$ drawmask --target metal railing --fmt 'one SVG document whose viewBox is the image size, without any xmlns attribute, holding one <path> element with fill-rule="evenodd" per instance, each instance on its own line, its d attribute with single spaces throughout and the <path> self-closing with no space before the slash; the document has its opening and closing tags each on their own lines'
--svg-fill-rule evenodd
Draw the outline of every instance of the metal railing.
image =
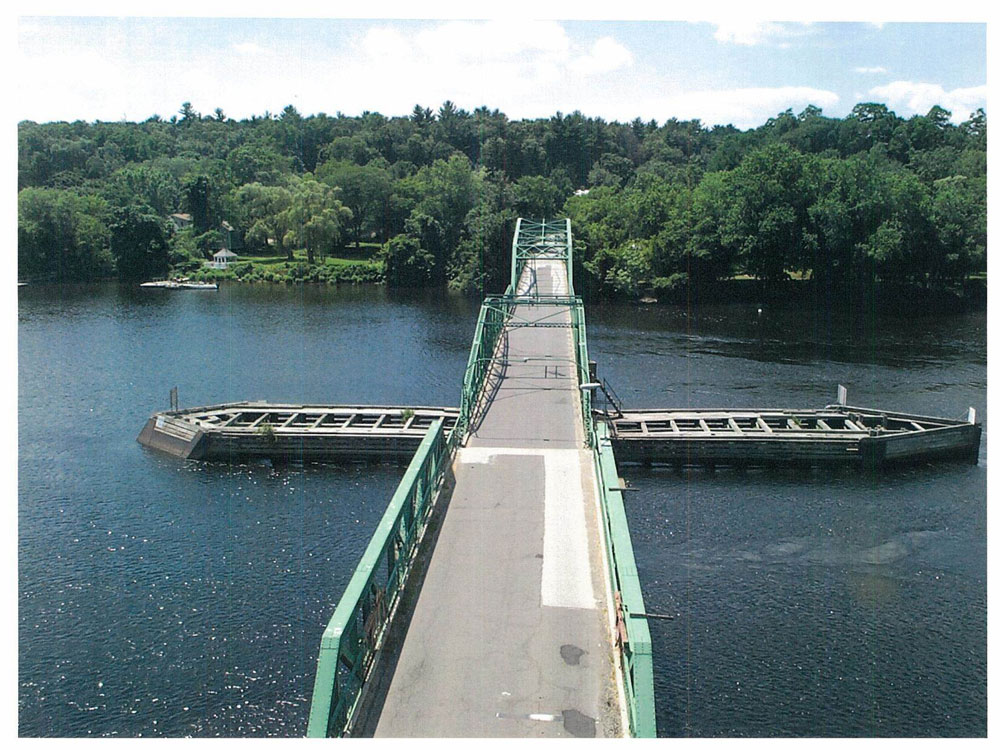
<svg viewBox="0 0 1000 750">
<path fill-rule="evenodd" d="M 574 348 L 578 377 L 578 385 L 582 386 L 589 381 L 589 357 L 586 334 L 586 328 L 584 308 L 581 300 L 576 297 L 576 303 L 570 309 L 573 332 Z M 595 442 L 593 412 L 593 391 L 580 387 L 581 409 L 587 445 L 594 448 Z"/>
<path fill-rule="evenodd" d="M 498 297 L 487 297 L 482 303 L 464 378 L 461 396 L 460 413 L 454 432 L 459 433 L 459 440 L 464 436 L 471 423 L 485 384 L 493 367 L 497 349 L 502 339 L 504 325 L 508 321 L 513 304 L 508 294 Z"/>
<path fill-rule="evenodd" d="M 540 258 L 565 260 L 566 264 L 568 288 L 572 294 L 573 286 L 573 268 L 571 226 L 569 218 L 537 221 L 518 217 L 513 238 L 511 260 L 511 286 L 515 291 L 524 266 L 532 260 Z"/>
<path fill-rule="evenodd" d="M 307 731 L 309 737 L 341 736 L 350 731 L 363 687 L 375 664 L 378 651 L 413 561 L 434 498 L 440 487 L 458 441 L 456 429 L 446 440 L 441 419 L 431 426 L 410 463 L 339 602 L 322 636 Z"/>
<path fill-rule="evenodd" d="M 607 424 L 593 419 L 593 391 L 587 388 L 580 388 L 580 402 L 587 441 L 593 452 L 606 542 L 606 565 L 615 599 L 616 622 L 615 645 L 619 652 L 623 669 L 624 685 L 631 735 L 637 737 L 656 737 L 656 730 L 651 641 L 622 495 L 622 489 L 608 432 Z M 579 385 L 589 381 L 589 356 L 586 337 L 585 313 L 581 301 L 571 307 L 571 315 Z"/>
<path fill-rule="evenodd" d="M 342 736 L 350 732 L 366 680 L 376 666 L 378 653 L 418 547 L 431 505 L 453 456 L 469 428 L 502 345 L 504 330 L 518 301 L 514 293 L 516 276 L 504 295 L 483 300 L 463 383 L 460 414 L 454 429 L 446 439 L 442 420 L 437 420 L 427 432 L 385 512 L 322 637 L 307 732 L 310 737 Z M 616 647 L 622 660 L 630 734 L 637 737 L 655 737 L 651 644 L 616 466 L 605 424 L 593 421 L 591 389 L 580 388 L 581 409 L 588 444 L 594 455 L 606 543 L 606 565 L 616 600 Z M 590 377 L 583 300 L 573 295 L 570 275 L 570 296 L 547 300 L 548 304 L 569 306 L 579 386 Z M 567 264 L 572 264 L 569 220 L 565 221 Z"/>
<path fill-rule="evenodd" d="M 656 728 L 651 636 L 645 616 L 645 609 L 623 501 L 623 488 L 618 474 L 606 423 L 596 422 L 593 427 L 594 439 L 593 451 L 606 541 L 607 567 L 615 597 L 616 619 L 615 643 L 621 657 L 631 734 L 636 737 L 651 738 L 656 736 Z"/>
</svg>

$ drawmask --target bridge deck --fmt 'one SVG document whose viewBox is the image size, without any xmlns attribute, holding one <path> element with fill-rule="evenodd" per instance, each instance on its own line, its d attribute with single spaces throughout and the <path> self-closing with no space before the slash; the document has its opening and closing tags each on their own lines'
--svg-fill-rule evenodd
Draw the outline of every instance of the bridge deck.
<svg viewBox="0 0 1000 750">
<path fill-rule="evenodd" d="M 592 458 L 584 439 L 568 307 L 520 304 L 515 308 L 480 416 L 474 421 L 469 442 L 456 455 L 454 488 L 374 731 L 376 737 L 427 736 L 621 736 L 623 730 L 611 638 Z M 532 292 L 566 294 L 565 268 L 561 262 L 541 260 L 525 269 L 518 292 L 524 293 L 531 277 Z"/>
</svg>

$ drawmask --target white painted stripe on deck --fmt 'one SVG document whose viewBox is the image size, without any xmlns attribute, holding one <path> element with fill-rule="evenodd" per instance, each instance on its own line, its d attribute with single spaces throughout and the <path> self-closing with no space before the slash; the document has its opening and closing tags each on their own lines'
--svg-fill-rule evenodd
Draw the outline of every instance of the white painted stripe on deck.
<svg viewBox="0 0 1000 750">
<path fill-rule="evenodd" d="M 575 450 L 550 450 L 545 462 L 545 520 L 541 590 L 542 605 L 547 606 L 595 609 L 595 599 L 590 573 L 588 538 L 581 481 L 580 452 Z"/>
<path fill-rule="evenodd" d="M 464 464 L 486 464 L 499 455 L 538 456 L 543 458 L 545 476 L 543 550 L 541 585 L 541 601 L 543 606 L 596 609 L 589 558 L 589 544 L 581 479 L 580 451 L 575 449 L 532 449 L 477 447 L 467 447 L 459 449 L 457 461 Z"/>
</svg>

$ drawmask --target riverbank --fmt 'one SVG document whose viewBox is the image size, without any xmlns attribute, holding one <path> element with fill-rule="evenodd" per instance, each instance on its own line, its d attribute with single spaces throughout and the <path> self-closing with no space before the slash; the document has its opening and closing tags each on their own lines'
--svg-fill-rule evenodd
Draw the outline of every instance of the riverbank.
<svg viewBox="0 0 1000 750">
<path fill-rule="evenodd" d="M 671 289 L 659 290 L 638 300 L 640 304 L 678 305 L 759 304 L 780 308 L 799 307 L 806 309 L 861 309 L 896 315 L 920 315 L 947 312 L 969 312 L 986 310 L 987 300 L 987 282 L 984 276 L 968 279 L 946 288 L 926 288 L 918 285 L 875 282 L 865 285 L 827 284 L 808 279 L 793 279 L 769 284 L 755 278 L 736 278 L 707 283 L 682 284 Z M 620 297 L 606 296 L 606 301 L 626 301 Z"/>
<path fill-rule="evenodd" d="M 986 310 L 987 301 L 987 280 L 984 274 L 943 288 L 927 288 L 917 285 L 874 282 L 867 285 L 825 284 L 809 279 L 792 279 L 769 284 L 754 278 L 740 277 L 705 283 L 680 284 L 670 289 L 659 289 L 639 299 L 606 292 L 596 293 L 587 288 L 587 277 L 582 277 L 583 296 L 586 302 L 634 303 L 667 306 L 681 306 L 727 304 L 762 304 L 772 307 L 799 307 L 812 310 L 868 310 L 893 315 L 919 315 Z M 328 257 L 309 264 L 304 257 L 290 261 L 283 257 L 247 257 L 224 270 L 182 265 L 171 270 L 170 277 L 184 277 L 193 281 L 290 284 L 359 285 L 386 285 L 385 269 L 382 261 L 369 258 Z M 31 282 L 62 283 L 57 278 Z M 473 291 L 466 296 L 479 296 Z"/>
<path fill-rule="evenodd" d="M 201 281 L 238 281 L 243 282 L 355 284 L 385 283 L 384 264 L 380 261 L 368 259 L 356 259 L 328 257 L 311 264 L 300 260 L 289 261 L 283 258 L 250 258 L 233 264 L 226 270 L 205 268 L 181 273 L 191 279 Z"/>
</svg>

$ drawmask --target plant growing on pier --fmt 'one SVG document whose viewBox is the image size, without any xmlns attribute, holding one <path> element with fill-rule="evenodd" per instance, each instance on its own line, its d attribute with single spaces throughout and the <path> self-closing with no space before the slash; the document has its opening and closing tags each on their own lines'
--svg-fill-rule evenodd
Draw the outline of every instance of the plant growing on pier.
<svg viewBox="0 0 1000 750">
<path fill-rule="evenodd" d="M 414 414 L 414 410 L 410 408 L 406 408 L 401 411 L 401 418 L 404 424 L 408 422 L 413 418 Z"/>
<path fill-rule="evenodd" d="M 264 422 L 257 429 L 257 433 L 262 437 L 264 441 L 270 445 L 274 445 L 277 441 L 277 436 L 273 427 L 270 423 Z"/>
</svg>

